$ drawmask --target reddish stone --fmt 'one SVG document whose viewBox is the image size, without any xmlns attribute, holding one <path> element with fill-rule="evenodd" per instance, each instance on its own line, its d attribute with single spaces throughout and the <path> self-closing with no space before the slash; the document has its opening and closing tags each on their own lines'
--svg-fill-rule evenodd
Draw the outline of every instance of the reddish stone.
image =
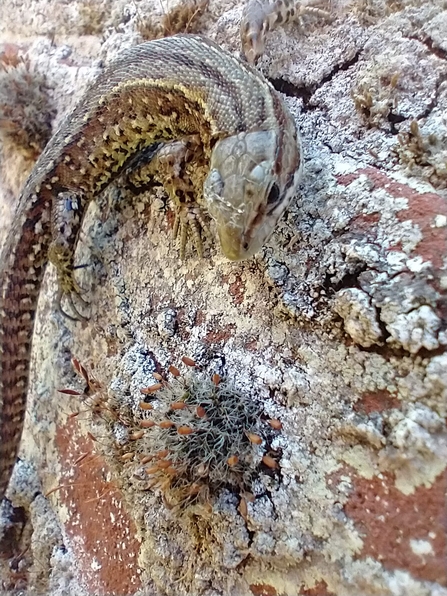
<svg viewBox="0 0 447 596">
<path fill-rule="evenodd" d="M 189 314 L 185 308 L 179 308 L 176 313 L 176 320 L 178 327 L 178 332 L 183 342 L 188 342 L 190 338 L 191 334 L 186 327 L 189 325 L 189 321 L 188 314 Z"/>
<path fill-rule="evenodd" d="M 112 481 L 105 481 L 110 475 L 110 471 L 104 459 L 95 452 L 93 439 L 83 435 L 75 418 L 71 418 L 65 425 L 57 429 L 56 443 L 60 456 L 62 471 L 57 496 L 69 514 L 64 528 L 69 541 L 68 546 L 72 549 L 80 575 L 79 579 L 91 593 L 101 596 L 127 596 L 133 594 L 140 586 L 139 569 L 137 563 L 140 543 L 135 537 L 137 533 L 134 522 L 126 510 L 121 492 Z M 81 460 L 84 454 L 89 454 Z"/>
<path fill-rule="evenodd" d="M 370 231 L 380 220 L 380 213 L 373 213 L 369 214 L 360 214 L 352 220 L 349 226 L 351 231 L 356 232 L 366 232 Z"/>
<path fill-rule="evenodd" d="M 321 581 L 312 588 L 308 589 L 302 589 L 300 592 L 300 596 L 335 596 L 335 594 L 327 589 L 327 585 L 325 581 Z"/>
<path fill-rule="evenodd" d="M 439 194 L 432 192 L 420 193 L 405 184 L 399 183 L 374 167 L 368 167 L 358 170 L 352 174 L 337 177 L 338 182 L 343 185 L 347 185 L 363 174 L 373 183 L 375 188 L 383 188 L 392 196 L 396 198 L 405 198 L 408 203 L 408 207 L 399 211 L 396 215 L 400 221 L 413 221 L 419 228 L 423 237 L 413 252 L 431 262 L 435 268 L 441 268 L 447 251 L 447 227 L 437 228 L 433 226 L 435 215 L 447 215 L 447 203 Z"/>
<path fill-rule="evenodd" d="M 353 409 L 358 412 L 365 414 L 369 414 L 373 412 L 382 412 L 382 411 L 394 408 L 400 409 L 401 405 L 400 400 L 385 390 L 374 392 L 370 392 L 362 394 L 360 399 L 354 404 Z"/>
<path fill-rule="evenodd" d="M 205 322 L 206 318 L 205 312 L 203 310 L 199 309 L 200 310 L 197 310 L 195 318 L 195 325 L 198 326 L 202 325 Z"/>
<path fill-rule="evenodd" d="M 203 337 L 203 341 L 210 344 L 214 343 L 218 343 L 224 341 L 226 341 L 234 335 L 235 325 L 231 324 L 219 330 L 211 331 Z"/>
<path fill-rule="evenodd" d="M 170 209 L 169 208 L 166 212 L 166 217 L 168 224 L 169 228 L 172 229 L 174 228 L 174 224 L 176 219 L 176 213 L 174 210 Z"/>
<path fill-rule="evenodd" d="M 381 172 L 374 168 L 367 168 L 359 171 L 360 174 L 366 174 L 376 187 L 383 188 L 394 197 L 398 198 L 402 197 L 408 200 L 408 208 L 397 212 L 397 216 L 400 221 L 406 221 L 410 220 L 417 224 L 423 237 L 413 253 L 423 256 L 424 260 L 431 261 L 434 267 L 439 268 L 443 266 L 443 261 L 447 248 L 447 227 L 437 228 L 433 226 L 434 217 L 438 214 L 447 215 L 447 203 L 440 195 L 432 192 L 420 193 L 403 184 L 397 183 Z"/>
<path fill-rule="evenodd" d="M 353 182 L 358 179 L 359 176 L 357 172 L 353 172 L 355 173 L 338 175 L 337 174 L 336 178 L 339 184 L 343 185 L 344 186 L 348 186 Z"/>
<path fill-rule="evenodd" d="M 372 167 L 369 167 L 357 170 L 356 174 L 361 175 L 363 174 L 367 176 L 370 181 L 373 182 L 375 188 L 383 188 L 395 198 L 405 198 L 411 201 L 420 197 L 429 197 L 433 202 L 429 210 L 432 213 L 445 213 L 447 208 L 441 196 L 436 193 L 420 193 L 406 184 L 404 184 L 397 182 L 376 168 Z M 421 215 L 426 215 L 426 212 L 421 212 Z M 436 205 L 436 209 L 432 208 Z"/>
<path fill-rule="evenodd" d="M 435 268 L 442 268 L 443 264 L 443 260 L 446 255 L 447 249 L 447 227 L 433 227 L 434 216 L 438 214 L 447 215 L 447 202 L 441 199 L 441 197 L 432 193 L 425 193 L 417 196 L 410 200 L 408 210 L 403 210 L 396 213 L 401 222 L 410 219 L 418 224 L 422 237 L 414 251 L 414 253 L 420 256 L 426 261 L 430 261 Z"/>
<path fill-rule="evenodd" d="M 256 596 L 277 596 L 278 593 L 274 587 L 266 584 L 251 584 L 250 587 L 251 592 Z"/>
<path fill-rule="evenodd" d="M 245 284 L 238 275 L 236 281 L 229 285 L 229 292 L 233 299 L 234 304 L 238 305 L 242 303 L 244 299 L 245 295 Z"/>
<path fill-rule="evenodd" d="M 18 65 L 21 60 L 21 58 L 29 48 L 29 44 L 20 44 L 8 42 L 3 42 L 5 43 L 0 43 L 0 66 L 5 65 L 14 67 Z"/>
<path fill-rule="evenodd" d="M 258 343 L 257 339 L 253 339 L 248 341 L 244 344 L 244 348 L 248 351 L 256 351 L 258 347 Z"/>
<path fill-rule="evenodd" d="M 445 473 L 438 476 L 430 487 L 419 486 L 413 494 L 405 495 L 394 486 L 394 478 L 392 474 L 384 473 L 381 478 L 367 479 L 351 474 L 354 489 L 345 506 L 345 512 L 354 522 L 364 542 L 360 557 L 371 557 L 381 563 L 388 570 L 401 569 L 408 571 L 414 578 L 447 585 L 447 549 L 446 534 L 447 508 L 445 496 L 447 489 L 447 477 Z M 417 554 L 412 548 L 412 544 L 417 547 L 420 540 L 427 551 Z"/>
</svg>

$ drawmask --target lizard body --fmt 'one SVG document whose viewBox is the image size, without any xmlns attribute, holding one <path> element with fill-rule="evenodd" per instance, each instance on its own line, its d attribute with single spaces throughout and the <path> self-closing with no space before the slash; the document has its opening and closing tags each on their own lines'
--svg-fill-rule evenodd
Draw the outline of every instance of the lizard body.
<svg viewBox="0 0 447 596">
<path fill-rule="evenodd" d="M 197 159 L 199 175 L 191 183 L 195 201 L 208 212 L 215 221 L 223 252 L 231 260 L 247 258 L 259 250 L 272 231 L 296 190 L 301 170 L 300 142 L 293 119 L 280 97 L 259 73 L 203 37 L 180 35 L 135 46 L 123 53 L 120 59 L 107 67 L 64 120 L 38 160 L 22 192 L 0 262 L 0 499 L 4 496 L 18 451 L 25 413 L 35 313 L 42 280 L 48 260 L 56 266 L 61 293 L 70 296 L 79 292 L 73 273 L 75 248 L 86 207 L 121 171 L 131 167 L 136 157 L 157 144 L 177 143 L 176 150 L 194 165 Z M 168 188 L 181 209 L 192 200 L 187 191 Z M 166 163 L 161 155 L 160 160 L 160 168 Z"/>
</svg>

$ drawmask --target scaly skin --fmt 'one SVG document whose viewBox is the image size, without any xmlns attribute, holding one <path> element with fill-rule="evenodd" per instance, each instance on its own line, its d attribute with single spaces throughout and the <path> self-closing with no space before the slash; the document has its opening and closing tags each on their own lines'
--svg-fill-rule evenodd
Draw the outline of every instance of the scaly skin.
<svg viewBox="0 0 447 596">
<path fill-rule="evenodd" d="M 4 496 L 17 455 L 25 413 L 33 329 L 38 297 L 47 261 L 51 261 L 57 269 L 61 291 L 68 296 L 79 291 L 73 277 L 73 256 L 84 213 L 89 201 L 100 193 L 120 172 L 136 163 L 136 156 L 155 143 L 188 140 L 191 160 L 200 162 L 197 169 L 206 173 L 192 182 L 196 201 L 215 219 L 222 249 L 230 260 L 246 259 L 259 250 L 271 233 L 295 192 L 301 172 L 300 144 L 294 122 L 280 97 L 260 74 L 201 36 L 176 36 L 139 45 L 123 53 L 121 58 L 106 69 L 65 119 L 36 164 L 24 188 L 0 262 L 1 285 L 0 306 L 0 498 Z"/>
</svg>

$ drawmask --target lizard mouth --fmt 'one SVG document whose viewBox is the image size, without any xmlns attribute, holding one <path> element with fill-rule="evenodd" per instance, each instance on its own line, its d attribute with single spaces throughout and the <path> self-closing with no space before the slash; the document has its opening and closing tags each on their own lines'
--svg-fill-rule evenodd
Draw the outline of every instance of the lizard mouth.
<svg viewBox="0 0 447 596">
<path fill-rule="evenodd" d="M 265 242 L 269 239 L 279 218 L 274 213 L 275 209 L 267 214 L 265 206 L 261 206 L 255 216 L 248 225 L 244 226 L 242 222 L 238 225 L 234 222 L 219 227 L 218 232 L 220 242 L 223 252 L 228 259 L 234 261 L 239 261 L 250 258 L 255 254 L 260 251 Z"/>
<path fill-rule="evenodd" d="M 245 233 L 241 233 L 240 227 L 230 226 L 225 226 L 218 231 L 219 237 L 222 250 L 227 259 L 234 261 L 239 261 L 251 258 L 255 254 L 261 249 L 267 238 L 266 229 L 247 230 Z"/>
</svg>

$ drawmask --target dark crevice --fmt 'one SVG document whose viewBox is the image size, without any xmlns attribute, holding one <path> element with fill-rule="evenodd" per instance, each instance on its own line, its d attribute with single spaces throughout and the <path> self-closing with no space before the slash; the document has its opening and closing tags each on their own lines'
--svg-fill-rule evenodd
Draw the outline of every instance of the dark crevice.
<svg viewBox="0 0 447 596">
<path fill-rule="evenodd" d="M 418 37 L 417 35 L 404 36 L 407 39 L 416 41 L 424 45 L 430 53 L 442 60 L 447 60 L 447 51 L 435 45 L 434 40 L 427 36 Z M 439 78 L 436 84 L 435 92 L 433 98 L 423 112 L 417 115 L 414 119 L 417 120 L 423 119 L 428 117 L 437 104 L 440 87 L 447 79 L 447 75 L 443 73 Z M 394 124 L 400 122 L 394 120 Z M 403 118 L 403 121 L 409 118 Z"/>
<path fill-rule="evenodd" d="M 275 89 L 280 92 L 289 97 L 294 97 L 303 99 L 303 105 L 305 110 L 309 109 L 308 106 L 310 100 L 317 87 L 316 85 L 308 87 L 304 86 L 297 86 L 290 82 L 280 78 L 278 79 L 274 79 L 270 78 L 269 80 Z"/>
<path fill-rule="evenodd" d="M 330 73 L 323 78 L 317 86 L 317 88 L 332 80 L 338 73 L 342 71 L 346 71 L 352 66 L 356 64 L 359 60 L 363 48 L 360 48 L 355 54 L 352 58 L 339 65 L 336 65 Z"/>
<path fill-rule="evenodd" d="M 396 128 L 396 124 L 399 124 L 406 121 L 407 119 L 406 117 L 400 114 L 394 113 L 391 109 L 388 115 L 387 119 L 390 125 L 390 130 L 392 135 L 397 135 L 400 131 Z"/>
<path fill-rule="evenodd" d="M 435 45 L 434 41 L 430 37 L 426 36 L 419 37 L 415 35 L 411 35 L 406 38 L 408 39 L 417 41 L 423 44 L 431 53 L 437 57 L 442 60 L 447 60 L 447 52 L 441 48 Z"/>
<path fill-rule="evenodd" d="M 397 358 L 401 359 L 410 357 L 414 360 L 423 358 L 430 359 L 442 355 L 447 351 L 445 345 L 433 350 L 429 350 L 425 348 L 421 348 L 416 354 L 411 353 L 403 348 L 399 347 L 391 346 L 387 344 L 380 346 L 375 345 L 368 347 L 363 347 L 356 343 L 352 342 L 362 352 L 379 355 L 388 361 L 392 358 Z"/>
<path fill-rule="evenodd" d="M 20 564 L 27 549 L 24 543 L 25 528 L 29 522 L 29 515 L 25 508 L 21 506 L 16 507 L 6 498 L 2 508 L 5 523 L 4 526 L 6 530 L 0 538 L 0 559 L 4 561 L 8 561 L 9 568 L 13 574 L 19 570 Z"/>
<path fill-rule="evenodd" d="M 333 69 L 317 83 L 312 85 L 306 86 L 305 85 L 299 86 L 295 85 L 289 81 L 279 78 L 269 78 L 270 82 L 276 90 L 290 97 L 295 97 L 303 99 L 303 110 L 307 111 L 315 109 L 319 106 L 310 105 L 310 101 L 314 93 L 325 84 L 331 81 L 339 72 L 348 70 L 349 68 L 357 63 L 361 55 L 362 49 L 359 49 L 352 58 L 340 64 L 335 65 Z"/>
<path fill-rule="evenodd" d="M 377 315 L 376 320 L 379 327 L 381 331 L 383 340 L 385 342 L 385 346 L 387 341 L 391 336 L 391 335 L 387 328 L 385 323 L 381 318 L 381 308 L 376 306 L 375 308 Z"/>
<path fill-rule="evenodd" d="M 322 286 L 326 291 L 330 295 L 336 293 L 342 289 L 351 288 L 356 288 L 361 289 L 359 278 L 360 274 L 368 270 L 367 264 L 363 262 L 359 262 L 358 266 L 356 267 L 354 271 L 345 274 L 342 279 L 336 282 L 332 281 L 333 274 L 326 273 Z"/>
<path fill-rule="evenodd" d="M 435 92 L 433 98 L 430 102 L 422 114 L 417 115 L 415 119 L 418 120 L 423 119 L 428 117 L 432 111 L 437 105 L 440 87 L 447 79 L 447 75 L 445 74 L 439 78 L 436 84 Z"/>
</svg>

